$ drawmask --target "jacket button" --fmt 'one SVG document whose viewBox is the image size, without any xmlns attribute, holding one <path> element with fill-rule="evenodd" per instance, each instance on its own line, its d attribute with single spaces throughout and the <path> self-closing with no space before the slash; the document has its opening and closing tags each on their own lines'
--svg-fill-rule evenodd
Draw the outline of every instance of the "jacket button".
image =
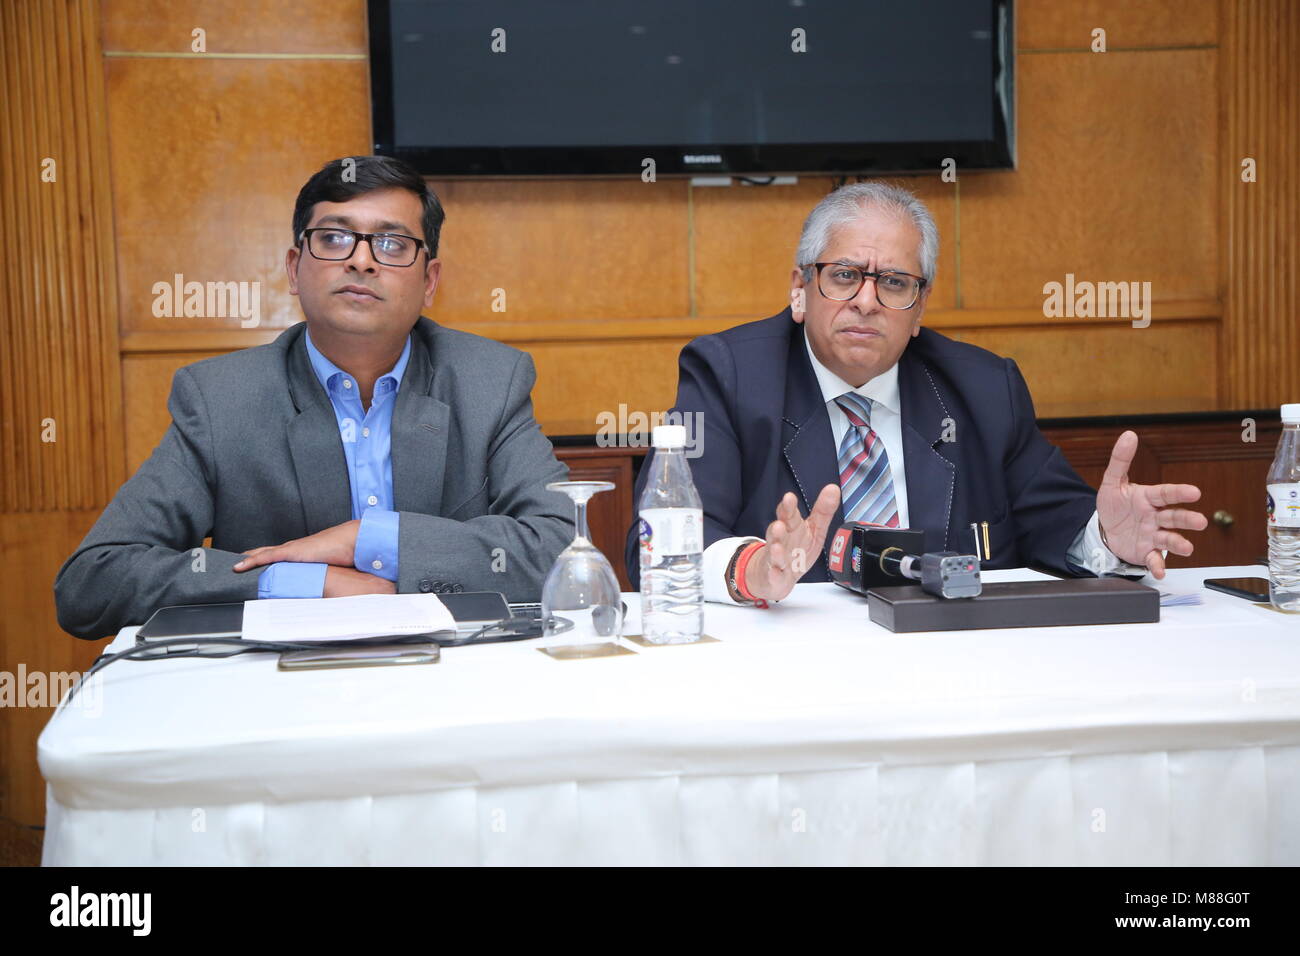
<svg viewBox="0 0 1300 956">
<path fill-rule="evenodd" d="M 418 583 L 418 590 L 422 593 L 429 593 L 433 590 L 432 583 L 429 579 L 421 579 Z"/>
</svg>

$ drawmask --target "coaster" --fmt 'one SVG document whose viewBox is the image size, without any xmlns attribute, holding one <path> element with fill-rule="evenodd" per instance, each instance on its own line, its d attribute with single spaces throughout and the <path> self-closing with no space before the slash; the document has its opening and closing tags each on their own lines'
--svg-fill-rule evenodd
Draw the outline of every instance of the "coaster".
<svg viewBox="0 0 1300 956">
<path fill-rule="evenodd" d="M 692 646 L 707 643 L 720 643 L 720 640 L 704 633 L 697 641 L 675 644 L 658 644 L 647 641 L 641 634 L 634 635 L 624 635 L 624 638 L 633 642 L 643 647 L 652 648 L 686 646 Z"/>
<path fill-rule="evenodd" d="M 540 652 L 546 654 L 555 660 L 574 660 L 625 655 L 636 655 L 635 651 L 610 642 L 597 644 L 571 645 L 561 645 L 535 648 Z"/>
<path fill-rule="evenodd" d="M 1251 602 L 1257 607 L 1274 611 L 1278 613 L 1286 615 L 1289 617 L 1295 614 L 1295 612 L 1285 611 L 1276 607 L 1270 602 Z"/>
</svg>

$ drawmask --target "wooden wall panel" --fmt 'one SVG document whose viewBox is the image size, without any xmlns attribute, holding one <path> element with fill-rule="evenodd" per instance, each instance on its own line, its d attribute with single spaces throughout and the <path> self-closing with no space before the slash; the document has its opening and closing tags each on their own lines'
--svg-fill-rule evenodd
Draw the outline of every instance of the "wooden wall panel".
<svg viewBox="0 0 1300 956">
<path fill-rule="evenodd" d="M 0 223 L 10 245 L 0 300 L 3 315 L 0 330 L 0 475 L 0 512 L 32 512 L 102 506 L 122 479 L 111 212 L 107 199 L 107 141 L 101 113 L 86 106 L 102 101 L 97 24 L 93 4 L 22 2 L 3 5 L 0 18 L 4 58 L 0 118 L 5 134 L 0 160 L 7 176 L 0 198 Z"/>
<path fill-rule="evenodd" d="M 113 242 L 98 11 L 94 0 L 17 0 L 0 5 L 0 161 L 8 177 L 0 196 L 0 224 L 8 241 L 8 267 L 0 278 L 0 603 L 0 671 L 13 675 L 85 670 L 101 645 L 75 641 L 58 631 L 52 597 L 53 577 L 125 476 L 122 433 Z M 43 821 L 44 789 L 35 761 L 37 736 L 52 712 L 50 707 L 14 706 L 0 710 L 0 821 L 11 862 L 31 863 L 32 841 L 17 838 Z M 53 441 L 42 441 L 42 419 L 54 419 Z"/>
<path fill-rule="evenodd" d="M 528 338 L 528 325 L 553 320 L 608 320 L 683 316 L 689 313 L 686 184 L 682 179 L 647 183 L 637 180 L 431 182 L 448 213 L 438 254 L 445 262 L 430 316 L 468 329 L 477 321 L 505 322 L 517 331 L 510 338 Z M 504 311 L 493 310 L 496 289 L 504 290 Z"/>
<path fill-rule="evenodd" d="M 1025 377 L 1039 418 L 1079 415 L 1117 415 L 1204 410 L 1213 406 L 1216 375 L 1217 323 L 1210 321 L 1151 325 L 1145 329 L 1118 326 L 1071 328 L 980 329 L 956 333 L 955 337 L 1015 360 Z M 1116 383 L 1139 383 L 1144 390 L 1138 397 L 1117 395 Z"/>
<path fill-rule="evenodd" d="M 280 329 L 301 319 L 296 299 L 289 295 L 282 261 L 292 242 L 292 209 L 298 191 L 309 176 L 331 158 L 368 151 L 368 83 L 365 63 L 305 59 L 288 61 L 114 58 L 107 61 L 122 330 L 241 329 L 240 316 L 158 317 L 153 314 L 154 284 L 181 274 L 189 282 L 260 282 L 261 326 Z M 332 120 L 335 113 L 349 119 L 341 123 Z"/>
<path fill-rule="evenodd" d="M 528 349 L 537 366 L 538 381 L 533 394 L 535 406 L 546 430 L 555 435 L 594 435 L 599 429 L 596 417 L 606 411 L 618 417 L 620 404 L 629 410 L 647 413 L 671 407 L 675 396 L 677 359 L 684 341 L 669 339 L 592 343 L 581 342 L 528 344 Z M 664 367 L 673 370 L 667 377 L 663 373 Z"/>
<path fill-rule="evenodd" d="M 1141 48 L 1212 45 L 1217 41 L 1217 0 L 1069 0 L 1016 0 L 1017 45 L 1020 50 L 1090 50 L 1094 28 L 1105 28 L 1108 50 Z"/>
<path fill-rule="evenodd" d="M 139 52 L 190 53 L 194 28 L 204 29 L 207 53 L 312 54 L 366 56 L 365 0 L 314 0 L 309 4 L 286 3 L 281 0 L 104 0 L 104 48 L 111 54 L 124 51 Z"/>
<path fill-rule="evenodd" d="M 1225 127 L 1221 184 L 1228 239 L 1222 248 L 1226 297 L 1222 391 L 1229 402 L 1249 407 L 1300 401 L 1300 218 L 1300 6 L 1290 0 L 1225 0 L 1223 10 L 1225 59 L 1228 65 L 1221 91 Z M 1255 182 L 1243 181 L 1243 160 L 1255 161 Z"/>
<path fill-rule="evenodd" d="M 1151 281 L 1157 321 L 1219 318 L 1216 118 L 1203 105 L 1215 97 L 1218 57 L 1214 3 L 1149 3 L 1138 9 L 1113 1 L 1064 5 L 1029 1 L 1018 6 L 1020 167 L 1016 172 L 963 174 L 958 185 L 942 183 L 936 175 L 901 179 L 930 202 L 942 231 L 939 277 L 927 321 L 945 332 L 1041 327 L 1065 332 L 1081 323 L 1042 317 L 1042 283 L 1066 277 Z M 546 430 L 566 434 L 602 410 L 674 394 L 677 350 L 693 336 L 772 313 L 786 304 L 790 258 L 803 218 L 832 182 L 809 176 L 792 187 L 691 188 L 684 180 L 435 181 L 448 210 L 442 283 L 429 315 L 453 327 L 490 335 L 531 351 L 544 371 L 535 406 Z M 1067 396 L 1046 403 L 1062 412 L 1097 407 L 1178 407 L 1217 399 L 1217 385 L 1205 388 L 1202 358 L 1192 387 L 1172 376 L 1144 376 L 1122 361 L 1107 378 L 1107 395 Z M 259 276 L 265 281 L 264 312 L 274 329 L 299 318 L 295 303 L 283 294 L 276 200 L 262 190 L 253 210 L 235 210 L 275 252 L 273 257 L 253 246 L 228 277 Z M 123 320 L 131 352 L 209 350 L 190 320 L 157 320 L 134 309 Z M 1026 355 L 1025 372 L 1034 381 L 1052 379 L 1058 355 L 1046 348 Z M 1098 24 L 1108 29 L 1115 53 L 1090 54 L 1074 34 Z M 211 264 L 211 251 L 185 248 L 174 257 Z M 137 300 L 143 279 L 164 271 L 153 263 L 131 283 Z M 172 78 L 191 92 L 200 81 L 183 71 Z M 216 172 L 216 165 L 199 152 L 189 166 Z M 197 8 L 183 3 L 173 20 L 182 26 Z M 506 311 L 492 311 L 494 289 L 505 291 Z M 230 319 L 231 348 L 248 343 Z M 354 49 L 338 34 L 329 55 Z M 259 52 L 274 52 L 272 41 L 248 40 Z M 267 114 L 254 112 L 247 122 L 264 130 Z M 226 199 L 234 195 L 216 180 L 208 189 Z M 184 332 L 185 339 L 156 338 L 154 332 Z M 139 36 L 125 43 L 147 48 L 154 42 Z M 315 39 L 322 28 L 314 19 L 306 31 Z M 132 2 L 121 9 L 139 12 L 149 6 Z M 176 93 L 178 109 L 193 92 Z M 653 366 L 650 355 L 672 356 Z"/>
<path fill-rule="evenodd" d="M 1216 116 L 1208 107 L 1215 99 L 1216 50 L 1193 50 L 1131 53 L 1066 53 L 1018 57 L 1019 165 L 1017 171 L 967 175 L 961 181 L 961 303 L 966 307 L 1042 307 L 1044 283 L 1065 281 L 1068 272 L 1083 281 L 1149 281 L 1154 300 L 1214 299 L 1217 295 Z"/>
</svg>

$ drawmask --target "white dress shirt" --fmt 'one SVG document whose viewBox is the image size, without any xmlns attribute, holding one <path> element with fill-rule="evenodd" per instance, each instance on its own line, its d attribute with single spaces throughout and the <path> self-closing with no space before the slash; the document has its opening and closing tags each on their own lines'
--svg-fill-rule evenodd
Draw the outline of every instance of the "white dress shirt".
<svg viewBox="0 0 1300 956">
<path fill-rule="evenodd" d="M 834 445 L 837 450 L 851 424 L 834 399 L 850 391 L 870 400 L 872 407 L 870 425 L 885 446 L 892 478 L 900 528 L 909 528 L 908 503 L 902 437 L 901 407 L 897 364 L 855 389 L 820 362 L 809 345 L 805 330 L 804 343 L 829 414 Z M 1101 573 L 1142 574 L 1146 568 L 1128 564 L 1114 555 L 1101 541 L 1098 516 L 1096 511 L 1067 551 L 1067 558 L 1076 565 Z M 705 600 L 734 604 L 726 585 L 726 570 L 735 551 L 744 542 L 758 539 L 751 537 L 731 537 L 718 540 L 706 548 L 703 557 L 703 589 Z M 774 521 L 777 502 L 772 502 Z M 819 488 L 810 491 L 814 496 L 821 492 Z"/>
</svg>

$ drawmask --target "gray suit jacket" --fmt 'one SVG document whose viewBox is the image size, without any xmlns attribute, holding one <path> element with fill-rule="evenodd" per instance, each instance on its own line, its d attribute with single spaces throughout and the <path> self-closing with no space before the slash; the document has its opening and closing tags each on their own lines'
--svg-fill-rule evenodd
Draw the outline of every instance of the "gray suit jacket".
<svg viewBox="0 0 1300 956">
<path fill-rule="evenodd" d="M 54 589 L 60 627 L 79 638 L 96 639 L 145 620 L 159 606 L 256 600 L 260 568 L 238 574 L 231 570 L 243 551 L 306 536 L 351 519 L 351 496 L 346 461 L 334 410 L 310 363 L 300 322 L 270 344 L 191 364 L 176 371 L 168 404 L 173 422 L 152 455 L 122 487 L 56 578 Z M 400 514 L 398 591 L 494 590 L 514 601 L 537 600 L 552 562 L 574 535 L 573 506 L 564 494 L 546 491 L 545 484 L 568 476 L 533 417 L 530 394 L 536 375 L 529 355 L 494 341 L 448 329 L 420 316 L 412 330 L 412 348 L 393 411 L 391 448 L 394 506 Z M 210 534 L 213 548 L 200 548 Z"/>
</svg>

